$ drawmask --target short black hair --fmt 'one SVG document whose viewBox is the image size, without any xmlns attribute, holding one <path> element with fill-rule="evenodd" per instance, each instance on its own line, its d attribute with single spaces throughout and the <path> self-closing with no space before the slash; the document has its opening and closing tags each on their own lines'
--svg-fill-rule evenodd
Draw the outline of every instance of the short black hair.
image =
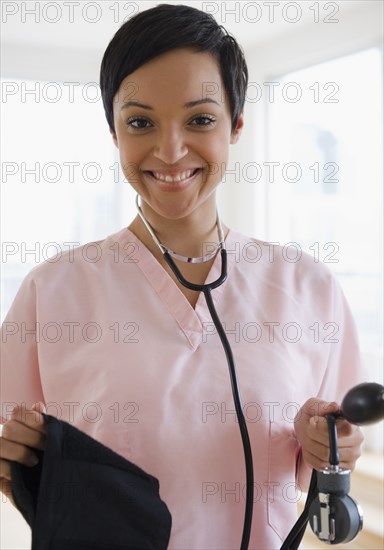
<svg viewBox="0 0 384 550">
<path fill-rule="evenodd" d="M 191 48 L 199 52 L 209 52 L 216 58 L 219 64 L 224 87 L 229 99 L 232 131 L 236 128 L 238 119 L 244 107 L 246 90 L 248 82 L 248 70 L 243 51 L 235 39 L 209 14 L 195 8 L 183 5 L 161 4 L 155 7 L 136 14 L 119 28 L 106 49 L 102 60 L 100 72 L 100 87 L 106 116 L 110 129 L 115 132 L 113 116 L 113 100 L 123 80 L 142 65 L 163 53 L 179 48 Z"/>
</svg>

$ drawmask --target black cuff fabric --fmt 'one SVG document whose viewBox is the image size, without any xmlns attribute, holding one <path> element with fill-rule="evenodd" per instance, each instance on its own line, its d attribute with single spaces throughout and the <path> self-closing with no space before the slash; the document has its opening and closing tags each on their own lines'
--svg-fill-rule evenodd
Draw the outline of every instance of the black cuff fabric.
<svg viewBox="0 0 384 550">
<path fill-rule="evenodd" d="M 27 467 L 15 462 L 11 462 L 12 491 L 16 505 L 32 529 L 32 550 L 167 550 L 171 528 L 171 515 L 166 505 L 159 497 L 159 483 L 157 479 L 68 423 L 44 414 L 47 432 L 46 447 L 44 452 L 37 451 L 40 463 L 34 467 Z"/>
</svg>

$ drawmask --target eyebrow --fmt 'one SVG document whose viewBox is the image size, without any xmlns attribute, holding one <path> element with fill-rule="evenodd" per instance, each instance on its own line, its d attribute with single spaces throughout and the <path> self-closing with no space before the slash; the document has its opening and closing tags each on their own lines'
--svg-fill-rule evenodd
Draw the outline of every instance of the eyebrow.
<svg viewBox="0 0 384 550">
<path fill-rule="evenodd" d="M 220 106 L 219 102 L 216 101 L 211 98 L 203 98 L 205 99 L 201 99 L 193 101 L 188 102 L 184 104 L 184 108 L 192 108 L 198 105 L 208 103 L 212 103 Z M 121 111 L 130 107 L 137 107 L 142 108 L 148 110 L 153 110 L 153 107 L 150 106 L 137 101 L 131 101 L 128 101 L 123 104 L 120 110 Z"/>
</svg>

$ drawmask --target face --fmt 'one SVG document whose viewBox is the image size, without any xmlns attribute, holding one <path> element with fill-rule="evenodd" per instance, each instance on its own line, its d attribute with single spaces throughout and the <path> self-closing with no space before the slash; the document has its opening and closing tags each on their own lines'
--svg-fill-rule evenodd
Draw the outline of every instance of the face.
<svg viewBox="0 0 384 550">
<path fill-rule="evenodd" d="M 119 150 L 121 164 L 125 177 L 141 197 L 144 211 L 149 218 L 162 217 L 170 219 L 181 219 L 197 211 L 207 214 L 215 211 L 215 190 L 223 177 L 228 160 L 229 144 L 237 142 L 243 123 L 242 116 L 235 131 L 231 133 L 231 118 L 228 100 L 225 96 L 218 63 L 212 54 L 196 52 L 189 49 L 176 49 L 161 55 L 142 66 L 124 79 L 114 99 L 114 120 L 116 133 L 111 135 Z"/>
</svg>

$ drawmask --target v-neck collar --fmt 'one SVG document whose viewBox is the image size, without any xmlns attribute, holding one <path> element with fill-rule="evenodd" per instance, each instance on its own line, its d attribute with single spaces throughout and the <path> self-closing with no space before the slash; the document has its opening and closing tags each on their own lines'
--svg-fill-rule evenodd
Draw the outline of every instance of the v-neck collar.
<svg viewBox="0 0 384 550">
<path fill-rule="evenodd" d="M 141 270 L 185 335 L 191 347 L 195 349 L 199 346 L 202 340 L 205 323 L 213 323 L 202 291 L 200 292 L 194 309 L 171 277 L 149 250 L 128 227 L 127 234 L 130 241 L 137 245 L 136 252 L 137 261 L 135 265 Z M 215 307 L 217 306 L 228 280 L 229 275 L 235 261 L 235 254 L 228 254 L 227 271 L 227 279 L 222 285 L 212 291 L 212 296 Z M 221 273 L 221 255 L 217 254 L 212 265 L 205 282 L 217 280 Z M 225 240 L 227 249 L 232 251 L 232 243 L 234 239 L 233 233 L 230 229 Z"/>
</svg>

